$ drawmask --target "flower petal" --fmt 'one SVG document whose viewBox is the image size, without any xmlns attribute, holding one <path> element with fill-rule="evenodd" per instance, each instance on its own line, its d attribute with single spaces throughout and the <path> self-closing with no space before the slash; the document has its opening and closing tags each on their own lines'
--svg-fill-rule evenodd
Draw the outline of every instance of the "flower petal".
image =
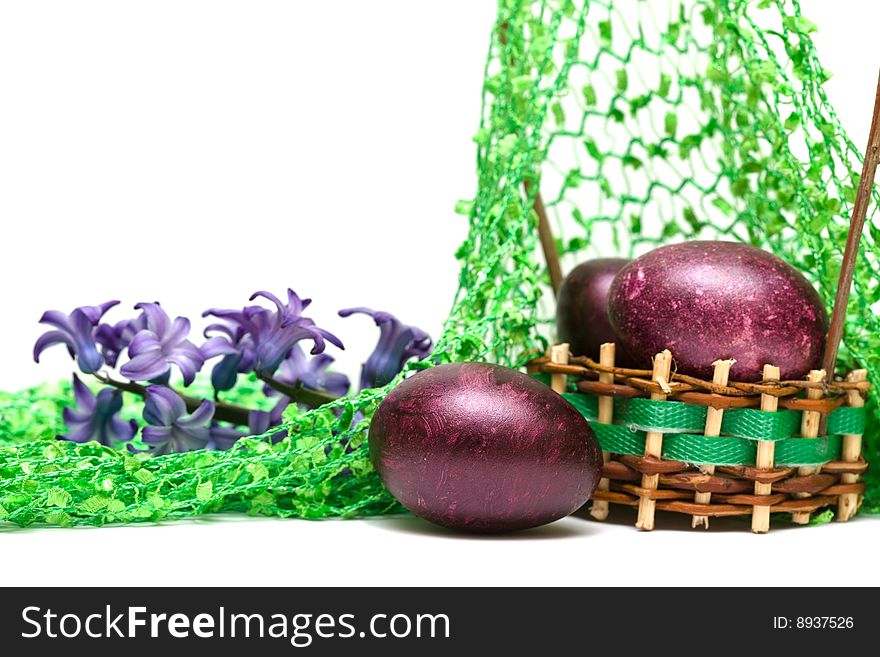
<svg viewBox="0 0 880 657">
<path fill-rule="evenodd" d="M 238 349 L 225 338 L 219 336 L 215 336 L 205 341 L 199 348 L 202 356 L 205 360 L 213 358 L 220 355 L 228 355 L 238 353 Z"/>
<path fill-rule="evenodd" d="M 103 358 L 93 342 L 90 346 L 85 344 L 78 350 L 77 357 L 77 363 L 80 370 L 85 373 L 92 374 L 98 371 L 104 363 Z"/>
<path fill-rule="evenodd" d="M 143 354 L 131 359 L 120 368 L 120 372 L 126 377 L 135 381 L 150 381 L 163 376 L 169 371 L 170 366 L 159 350 L 155 350 Z"/>
<path fill-rule="evenodd" d="M 265 298 L 271 302 L 275 305 L 277 309 L 279 314 L 283 314 L 284 310 L 284 306 L 278 297 L 271 293 L 267 291 L 258 291 L 253 293 L 249 299 L 252 301 L 257 298 L 261 297 Z"/>
<path fill-rule="evenodd" d="M 302 311 L 310 305 L 312 301 L 311 299 L 302 299 L 295 293 L 293 289 L 288 288 L 287 292 L 288 298 L 288 307 L 293 310 Z"/>
<path fill-rule="evenodd" d="M 249 412 L 248 417 L 248 426 L 249 432 L 253 435 L 259 435 L 264 433 L 270 428 L 270 412 L 255 410 Z"/>
<path fill-rule="evenodd" d="M 345 317 L 355 314 L 364 314 L 373 318 L 376 325 L 380 327 L 380 336 L 376 346 L 362 367 L 360 384 L 362 389 L 378 387 L 387 384 L 400 372 L 407 361 L 414 356 L 424 358 L 430 353 L 432 345 L 431 338 L 421 329 L 403 324 L 395 316 L 383 311 L 376 311 L 363 307 L 340 310 L 340 316 Z"/>
<path fill-rule="evenodd" d="M 193 383 L 198 369 L 192 359 L 176 354 L 167 356 L 166 361 L 177 366 L 181 373 L 185 387 L 187 387 Z"/>
<path fill-rule="evenodd" d="M 108 423 L 108 436 L 112 441 L 127 442 L 133 438 L 137 431 L 138 426 L 135 420 L 126 421 L 113 416 Z"/>
<path fill-rule="evenodd" d="M 255 369 L 256 361 L 256 351 L 251 345 L 246 347 L 241 350 L 241 361 L 238 366 L 238 373 L 247 373 L 251 372 Z"/>
<path fill-rule="evenodd" d="M 204 329 L 203 334 L 206 338 L 212 333 L 221 333 L 227 340 L 231 342 L 235 341 L 235 330 L 229 325 L 217 323 L 214 323 L 209 325 Z"/>
<path fill-rule="evenodd" d="M 270 411 L 270 426 L 274 427 L 280 424 L 283 420 L 283 414 L 287 407 L 292 403 L 292 399 L 286 395 L 282 395 Z"/>
<path fill-rule="evenodd" d="M 174 451 L 179 452 L 191 451 L 205 448 L 210 438 L 210 431 L 208 427 L 201 427 L 197 429 L 191 429 L 175 425 L 172 431 Z"/>
<path fill-rule="evenodd" d="M 102 388 L 99 392 L 96 398 L 96 410 L 104 417 L 110 417 L 119 412 L 122 408 L 122 395 L 119 390 L 112 388 Z"/>
<path fill-rule="evenodd" d="M 83 411 L 90 412 L 95 409 L 97 400 L 95 395 L 92 392 L 80 379 L 75 373 L 73 376 L 73 387 L 74 397 L 78 411 Z"/>
<path fill-rule="evenodd" d="M 94 428 L 91 422 L 84 422 L 80 423 L 74 423 L 67 425 L 68 431 L 61 439 L 79 443 L 84 443 L 96 439 L 95 436 Z"/>
<path fill-rule="evenodd" d="M 182 417 L 175 422 L 176 426 L 188 429 L 203 428 L 208 426 L 213 418 L 215 411 L 215 407 L 213 403 L 208 400 L 203 400 L 199 407 L 190 415 Z"/>
<path fill-rule="evenodd" d="M 308 388 L 326 390 L 337 396 L 344 396 L 350 388 L 350 382 L 347 376 L 341 373 L 325 371 L 334 361 L 333 357 L 325 353 L 308 358 L 299 345 L 295 345 L 288 356 L 282 363 L 274 375 L 275 379 L 292 386 L 299 383 Z"/>
<path fill-rule="evenodd" d="M 204 360 L 204 356 L 199 348 L 189 340 L 184 340 L 174 345 L 174 351 L 187 358 L 199 363 L 203 364 Z"/>
<path fill-rule="evenodd" d="M 186 413 L 186 407 L 182 398 L 175 391 L 163 386 L 148 386 L 143 416 L 149 424 L 156 426 L 170 426 Z"/>
<path fill-rule="evenodd" d="M 168 362 L 177 365 L 183 375 L 184 383 L 187 386 L 193 382 L 196 374 L 204 364 L 204 359 L 200 350 L 188 341 L 186 341 L 177 346 L 172 353 L 168 354 L 164 359 Z"/>
<path fill-rule="evenodd" d="M 94 306 L 84 306 L 77 308 L 86 315 L 92 325 L 97 325 L 100 320 L 107 311 L 121 302 L 117 300 L 113 300 Z"/>
<path fill-rule="evenodd" d="M 161 350 L 161 343 L 159 337 L 153 332 L 149 330 L 141 330 L 135 334 L 128 348 L 129 357 L 133 358 L 145 353 Z"/>
<path fill-rule="evenodd" d="M 33 353 L 34 361 L 38 363 L 40 356 L 45 349 L 56 344 L 65 344 L 71 357 L 75 357 L 75 351 L 74 344 L 70 337 L 66 333 L 59 330 L 52 330 L 41 335 L 35 343 Z"/>
<path fill-rule="evenodd" d="M 91 412 L 80 412 L 74 408 L 66 407 L 62 409 L 62 416 L 66 426 L 71 426 L 77 423 L 89 422 L 91 416 Z"/>
<path fill-rule="evenodd" d="M 68 334 L 73 334 L 74 330 L 69 317 L 63 312 L 56 310 L 51 310 L 44 312 L 39 321 L 39 323 L 47 324 L 56 328 Z"/>
<path fill-rule="evenodd" d="M 108 365 L 115 367 L 122 349 L 127 346 L 123 339 L 123 334 L 119 324 L 114 326 L 104 323 L 98 326 L 94 333 L 96 342 L 101 346 L 103 356 Z"/>
<path fill-rule="evenodd" d="M 155 333 L 160 339 L 168 333 L 170 322 L 170 318 L 157 302 L 142 302 L 135 305 L 135 309 L 141 310 L 146 318 L 147 327 Z"/>
<path fill-rule="evenodd" d="M 227 450 L 231 448 L 239 438 L 249 435 L 247 433 L 231 426 L 214 424 L 210 430 L 210 443 L 205 447 L 222 450 Z"/>
<path fill-rule="evenodd" d="M 189 335 L 191 327 L 190 320 L 184 317 L 176 317 L 170 329 L 162 338 L 162 342 L 166 344 L 176 345 L 185 339 Z"/>
<path fill-rule="evenodd" d="M 366 307 L 355 307 L 338 311 L 339 316 L 343 317 L 347 317 L 354 314 L 363 314 L 372 318 L 377 326 L 390 322 L 399 323 L 399 322 L 395 316 L 385 311 L 376 311 Z"/>
<path fill-rule="evenodd" d="M 95 373 L 103 364 L 103 358 L 98 351 L 93 333 L 94 325 L 86 314 L 78 307 L 71 313 L 70 322 L 73 329 L 72 337 L 74 341 L 78 365 L 84 373 Z"/>
<path fill-rule="evenodd" d="M 239 352 L 225 356 L 217 363 L 212 370 L 211 375 L 212 387 L 218 392 L 226 391 L 232 389 L 235 385 L 237 378 L 239 364 L 243 356 Z"/>
<path fill-rule="evenodd" d="M 340 349 L 343 350 L 346 349 L 340 339 L 333 334 L 328 331 L 324 329 L 318 329 L 326 340 Z"/>
<path fill-rule="evenodd" d="M 153 445 L 154 444 L 159 444 L 168 441 L 171 436 L 171 428 L 166 426 L 145 426 L 142 430 L 142 440 L 146 443 Z"/>
<path fill-rule="evenodd" d="M 345 396 L 349 391 L 351 384 L 348 376 L 342 373 L 336 372 L 329 372 L 322 375 L 319 387 L 336 396 Z"/>
</svg>

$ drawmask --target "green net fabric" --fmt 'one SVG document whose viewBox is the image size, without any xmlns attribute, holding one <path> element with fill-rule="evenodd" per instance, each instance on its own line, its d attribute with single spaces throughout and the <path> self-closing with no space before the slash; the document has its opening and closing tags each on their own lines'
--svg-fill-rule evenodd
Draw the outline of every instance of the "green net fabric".
<svg viewBox="0 0 880 657">
<path fill-rule="evenodd" d="M 818 61 L 810 35 L 816 27 L 802 16 L 797 0 L 500 0 L 485 70 L 482 117 L 476 134 L 478 186 L 474 198 L 456 205 L 470 223 L 469 237 L 456 254 L 462 262 L 459 287 L 432 362 L 486 360 L 517 367 L 546 348 L 554 303 L 537 241 L 533 199 L 541 191 L 566 268 L 591 256 L 640 253 L 661 243 L 699 237 L 742 240 L 776 253 L 805 272 L 831 305 L 862 156 L 846 136 L 821 86 L 830 76 Z M 240 512 L 311 518 L 379 514 L 400 509 L 372 472 L 366 446 L 366 426 L 387 389 L 369 391 L 315 411 L 287 416 L 290 438 L 275 444 L 258 438 L 241 440 L 230 452 L 196 452 L 152 458 L 54 440 L 67 390 L 46 388 L 0 397 L 0 518 L 16 523 L 89 524 L 185 517 L 208 512 Z M 875 314 L 880 298 L 880 228 L 874 198 L 861 248 L 839 367 L 866 366 L 873 381 L 880 381 L 880 322 Z M 866 436 L 867 458 L 877 461 L 879 416 L 874 397 L 869 400 Z M 880 510 L 877 475 L 870 475 L 866 509 Z M 430 365 L 416 362 L 407 371 Z"/>
</svg>

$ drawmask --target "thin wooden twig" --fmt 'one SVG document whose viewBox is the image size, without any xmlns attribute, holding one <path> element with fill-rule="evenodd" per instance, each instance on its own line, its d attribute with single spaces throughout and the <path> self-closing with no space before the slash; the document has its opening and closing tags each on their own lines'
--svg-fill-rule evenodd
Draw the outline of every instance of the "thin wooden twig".
<svg viewBox="0 0 880 657">
<path fill-rule="evenodd" d="M 841 460 L 848 463 L 857 463 L 861 457 L 862 447 L 862 434 L 848 434 L 843 436 L 842 454 Z M 837 521 L 846 522 L 854 516 L 857 511 L 861 501 L 860 495 L 847 493 L 840 496 L 838 500 L 838 506 Z M 861 408 L 866 402 L 859 392 L 854 390 L 848 393 L 848 403 L 850 407 Z M 841 484 L 854 484 L 858 482 L 860 476 L 855 473 L 843 473 L 841 477 Z M 850 372 L 848 379 L 852 381 L 863 381 L 867 376 L 867 370 L 861 369 Z"/>
<path fill-rule="evenodd" d="M 820 413 L 812 411 L 803 411 L 800 434 L 804 438 L 817 438 L 820 434 L 820 424 L 822 417 Z M 810 520 L 810 512 L 796 512 L 792 514 L 792 521 L 797 524 L 808 524 Z M 818 473 L 822 468 L 814 466 L 798 467 L 798 477 L 806 477 Z M 811 370 L 807 378 L 812 381 L 822 381 L 827 378 L 826 370 Z M 821 389 L 809 389 L 806 394 L 808 399 L 820 399 L 824 395 Z M 809 493 L 796 493 L 794 497 L 801 498 L 811 497 Z"/>
<path fill-rule="evenodd" d="M 558 252 L 540 190 L 534 190 L 533 208 L 538 218 L 538 232 L 541 245 L 545 258 L 554 294 L 557 297 L 563 281 L 562 271 Z M 532 196 L 532 183 L 527 179 L 524 183 L 526 197 Z"/>
<path fill-rule="evenodd" d="M 611 424 L 613 420 L 613 397 L 607 395 L 598 397 L 598 422 L 605 424 Z M 600 362 L 603 366 L 614 367 L 615 357 L 615 343 L 603 343 L 600 347 Z M 599 521 L 607 519 L 609 511 L 609 502 L 602 500 L 595 500 L 591 508 L 591 516 Z M 601 373 L 598 380 L 605 384 L 614 384 L 614 373 Z M 598 491 L 610 491 L 610 482 L 608 478 L 603 477 L 598 484 Z M 609 451 L 603 451 L 603 464 L 609 463 L 610 458 Z"/>
<path fill-rule="evenodd" d="M 564 364 L 567 363 L 569 356 L 569 343 L 563 343 L 558 345 L 553 345 L 550 349 L 550 354 L 551 362 Z M 563 374 L 551 374 L 551 388 L 556 392 L 560 394 L 566 392 L 567 386 L 567 375 Z"/>
<path fill-rule="evenodd" d="M 782 397 L 793 395 L 802 390 L 820 389 L 824 392 L 837 394 L 857 390 L 864 393 L 870 389 L 871 385 L 869 381 L 829 381 L 813 382 L 805 380 L 762 381 L 751 383 L 731 381 L 725 386 L 719 386 L 710 381 L 700 379 L 679 373 L 671 373 L 669 383 L 676 391 L 703 389 L 716 394 L 731 397 L 745 397 L 766 394 Z M 618 367 L 608 367 L 587 357 L 577 356 L 570 357 L 568 365 L 550 363 L 549 357 L 543 356 L 527 363 L 527 367 L 535 371 L 545 371 L 551 373 L 564 373 L 575 376 L 596 378 L 598 373 L 606 372 L 614 374 L 617 381 L 652 390 L 656 385 L 646 378 L 651 376 L 652 371 Z"/>
<path fill-rule="evenodd" d="M 708 437 L 716 437 L 720 435 L 724 410 L 720 408 L 714 408 L 708 406 L 704 430 L 704 435 Z M 714 370 L 713 383 L 720 386 L 726 386 L 728 381 L 731 367 L 736 361 L 732 359 L 723 360 L 719 359 L 713 363 Z M 692 528 L 702 526 L 707 530 L 709 526 L 709 517 L 705 515 L 693 515 L 692 520 Z M 711 492 L 696 492 L 694 499 L 695 504 L 709 505 L 711 501 Z M 706 464 L 699 467 L 701 472 L 707 475 L 715 475 L 715 465 Z"/>
<path fill-rule="evenodd" d="M 826 340 L 825 353 L 822 367 L 827 373 L 828 381 L 832 380 L 840 342 L 842 338 L 846 320 L 846 311 L 861 237 L 866 219 L 867 211 L 871 198 L 877 168 L 880 161 L 880 77 L 878 83 L 868 144 L 864 159 L 861 179 L 854 206 L 839 277 L 830 327 Z"/>
<path fill-rule="evenodd" d="M 775 441 L 769 440 L 758 440 L 757 445 L 756 462 L 755 467 L 759 470 L 769 470 L 774 467 L 775 451 Z M 762 505 L 753 507 L 752 522 L 752 533 L 766 533 L 770 526 L 770 505 Z M 761 394 L 760 409 L 765 412 L 777 412 L 779 398 L 771 395 Z M 757 496 L 769 496 L 772 492 L 772 483 L 755 480 L 754 493 Z M 778 379 L 780 375 L 780 368 L 766 363 L 763 369 L 763 376 L 764 380 Z"/>
<path fill-rule="evenodd" d="M 644 531 L 651 531 L 654 527 L 656 500 L 651 497 L 651 492 L 657 490 L 659 482 L 659 474 L 642 474 L 641 488 L 645 489 L 645 493 L 639 497 L 638 508 L 638 515 L 636 527 Z M 668 349 L 654 356 L 653 379 L 659 382 L 668 380 L 670 374 L 672 359 L 672 354 Z M 663 436 L 662 432 L 651 431 L 646 433 L 645 450 L 645 456 L 660 459 L 662 452 L 662 446 Z M 655 401 L 661 401 L 666 399 L 667 395 L 663 393 L 651 393 L 651 399 Z"/>
<path fill-rule="evenodd" d="M 270 376 L 262 374 L 257 374 L 258 378 L 267 385 L 276 391 L 291 398 L 295 402 L 301 402 L 316 407 L 335 401 L 339 397 L 323 390 L 312 389 L 304 387 L 300 381 L 294 385 L 289 385 L 279 381 Z"/>
</svg>

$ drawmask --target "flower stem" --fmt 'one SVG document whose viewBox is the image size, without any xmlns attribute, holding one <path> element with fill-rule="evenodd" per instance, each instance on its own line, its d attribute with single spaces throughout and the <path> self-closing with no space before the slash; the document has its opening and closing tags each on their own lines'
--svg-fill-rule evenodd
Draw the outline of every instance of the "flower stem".
<svg viewBox="0 0 880 657">
<path fill-rule="evenodd" d="M 317 390 L 306 388 L 300 383 L 292 386 L 276 380 L 270 376 L 258 373 L 257 377 L 267 385 L 278 392 L 291 398 L 293 402 L 301 402 L 313 407 L 317 407 L 336 400 L 338 397 L 322 390 Z"/>
<path fill-rule="evenodd" d="M 250 409 L 220 401 L 214 401 L 215 409 L 214 419 L 242 426 L 248 426 Z M 123 391 L 135 394 L 143 398 L 147 396 L 147 387 L 134 382 L 115 380 L 105 373 L 97 373 L 93 375 L 102 383 Z M 178 393 L 185 403 L 188 412 L 192 413 L 201 405 L 203 400 L 174 391 Z"/>
</svg>

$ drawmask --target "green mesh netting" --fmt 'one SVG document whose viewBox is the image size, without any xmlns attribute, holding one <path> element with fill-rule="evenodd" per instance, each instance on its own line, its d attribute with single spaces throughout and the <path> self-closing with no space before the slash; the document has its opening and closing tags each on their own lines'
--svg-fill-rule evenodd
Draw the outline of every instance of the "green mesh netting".
<svg viewBox="0 0 880 657">
<path fill-rule="evenodd" d="M 535 2 L 501 0 L 485 71 L 483 114 L 476 136 L 478 187 L 474 198 L 456 207 L 470 222 L 469 236 L 457 254 L 462 263 L 459 290 L 435 353 L 438 362 L 481 359 L 516 366 L 545 349 L 554 308 L 537 243 L 532 197 L 541 190 L 567 267 L 590 256 L 639 253 L 663 242 L 699 237 L 743 240 L 774 252 L 804 271 L 831 305 L 861 160 L 859 149 L 847 138 L 821 86 L 829 76 L 818 61 L 809 35 L 816 27 L 801 16 L 797 0 L 563 0 Z M 370 468 L 365 441 L 367 420 L 387 389 L 366 392 L 323 409 L 288 417 L 291 438 L 274 445 L 255 436 L 227 452 L 197 452 L 153 458 L 136 457 L 100 447 L 53 441 L 66 390 L 42 389 L 0 398 L 0 517 L 16 523 L 89 524 L 182 517 L 208 512 L 232 511 L 312 518 L 377 514 L 399 509 Z M 880 228 L 874 203 L 860 253 L 840 369 L 862 364 L 875 382 L 880 379 L 880 324 L 874 312 L 880 299 Z M 866 452 L 877 462 L 879 416 L 874 396 L 869 401 Z M 870 475 L 866 508 L 880 510 L 877 475 Z"/>
</svg>

